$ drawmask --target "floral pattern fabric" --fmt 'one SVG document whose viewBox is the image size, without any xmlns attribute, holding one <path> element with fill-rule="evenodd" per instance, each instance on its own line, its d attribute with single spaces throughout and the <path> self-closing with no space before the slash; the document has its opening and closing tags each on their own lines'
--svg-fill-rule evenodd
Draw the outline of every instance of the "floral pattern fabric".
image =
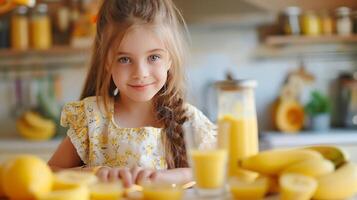
<svg viewBox="0 0 357 200">
<path fill-rule="evenodd" d="M 160 128 L 150 127 L 128 128 L 119 127 L 115 122 L 113 116 L 114 104 L 111 103 L 108 117 L 105 115 L 101 104 L 97 105 L 97 99 L 101 98 L 89 97 L 80 101 L 68 103 L 63 107 L 61 118 L 61 125 L 68 128 L 67 134 L 84 164 L 91 166 L 129 167 L 137 166 L 155 169 L 167 169 L 167 164 L 165 158 L 164 146 L 162 142 L 162 137 L 164 130 Z M 199 137 L 202 144 L 215 142 L 216 138 L 216 127 L 198 109 L 187 103 L 187 112 L 189 121 L 192 125 Z"/>
</svg>

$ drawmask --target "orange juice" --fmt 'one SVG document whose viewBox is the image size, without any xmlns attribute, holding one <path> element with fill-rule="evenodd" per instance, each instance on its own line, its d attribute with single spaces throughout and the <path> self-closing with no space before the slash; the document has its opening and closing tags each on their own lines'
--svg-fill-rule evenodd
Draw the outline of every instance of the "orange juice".
<svg viewBox="0 0 357 200">
<path fill-rule="evenodd" d="M 46 49 L 50 48 L 52 44 L 52 40 L 51 25 L 50 19 L 47 13 L 48 9 L 46 4 L 38 4 L 35 8 L 35 12 L 33 12 L 31 17 L 30 26 L 31 46 L 35 49 Z"/>
<path fill-rule="evenodd" d="M 254 154 L 258 153 L 258 134 L 257 121 L 254 117 L 246 118 L 243 117 L 239 118 L 234 117 L 231 115 L 224 115 L 219 119 L 219 123 L 229 123 L 229 129 L 227 134 L 228 140 L 229 157 L 228 164 L 228 172 L 229 176 L 233 176 L 233 175 L 237 174 L 239 160 L 248 156 L 254 155 Z"/>
<path fill-rule="evenodd" d="M 28 48 L 29 44 L 29 39 L 28 34 L 29 36 L 28 29 L 29 25 L 27 16 L 27 8 L 25 7 L 19 7 L 16 11 L 17 13 L 11 17 L 11 45 L 13 49 L 20 50 L 25 50 Z"/>
<path fill-rule="evenodd" d="M 158 187 L 144 187 L 143 191 L 143 195 L 145 200 L 178 200 L 182 199 L 183 194 L 183 190 L 179 188 L 175 188 L 163 187 L 162 188 Z"/>
<path fill-rule="evenodd" d="M 193 164 L 193 171 L 196 182 L 198 188 L 211 189 L 219 188 L 223 186 L 225 179 L 226 172 L 227 154 L 227 150 L 194 150 L 190 151 L 191 157 Z"/>
</svg>

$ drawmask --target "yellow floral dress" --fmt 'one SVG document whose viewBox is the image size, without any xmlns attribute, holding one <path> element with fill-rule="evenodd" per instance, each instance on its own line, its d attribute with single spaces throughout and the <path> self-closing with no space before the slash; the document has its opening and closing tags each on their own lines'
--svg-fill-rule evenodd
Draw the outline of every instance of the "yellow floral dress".
<svg viewBox="0 0 357 200">
<path fill-rule="evenodd" d="M 110 104 L 110 113 L 107 117 L 104 113 L 102 106 L 98 106 L 96 97 L 89 97 L 79 101 L 68 103 L 63 107 L 61 118 L 61 125 L 69 128 L 67 134 L 81 159 L 87 166 L 100 166 L 102 165 L 114 167 L 129 167 L 137 166 L 155 169 L 167 169 L 167 164 L 165 158 L 164 148 L 161 137 L 164 133 L 163 129 L 151 127 L 129 128 L 120 127 L 115 123 L 113 115 L 114 107 L 113 103 Z M 209 144 L 216 140 L 216 128 L 198 109 L 191 105 L 187 104 L 188 118 L 203 144 Z"/>
</svg>

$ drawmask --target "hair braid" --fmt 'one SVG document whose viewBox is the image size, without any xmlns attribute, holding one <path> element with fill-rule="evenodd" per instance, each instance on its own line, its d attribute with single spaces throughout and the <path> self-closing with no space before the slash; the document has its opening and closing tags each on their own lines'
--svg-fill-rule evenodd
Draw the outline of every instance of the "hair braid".
<svg viewBox="0 0 357 200">
<path fill-rule="evenodd" d="M 164 141 L 166 151 L 166 158 L 169 168 L 188 167 L 184 137 L 184 135 L 182 127 L 183 123 L 187 120 L 186 111 L 184 104 L 183 97 L 178 94 L 170 93 L 166 95 L 159 95 L 156 101 L 157 117 L 159 121 L 163 123 L 164 127 L 165 134 L 163 139 Z M 160 93 L 164 93 L 166 87 L 164 86 Z"/>
</svg>

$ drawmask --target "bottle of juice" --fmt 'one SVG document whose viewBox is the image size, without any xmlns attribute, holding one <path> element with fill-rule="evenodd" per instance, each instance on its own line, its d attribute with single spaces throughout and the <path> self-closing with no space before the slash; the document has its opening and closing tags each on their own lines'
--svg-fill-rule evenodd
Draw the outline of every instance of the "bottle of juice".
<svg viewBox="0 0 357 200">
<path fill-rule="evenodd" d="M 51 24 L 50 19 L 47 12 L 48 12 L 48 8 L 46 4 L 38 4 L 34 9 L 31 16 L 30 25 L 31 46 L 35 49 L 40 49 L 42 50 L 50 48 L 52 44 L 52 39 Z"/>
<path fill-rule="evenodd" d="M 28 11 L 27 7 L 23 6 L 19 6 L 13 13 L 12 17 L 11 18 L 11 26 L 10 24 L 11 30 L 11 36 L 10 34 L 11 40 L 11 45 L 12 49 L 21 50 L 27 50 L 29 46 L 29 36 L 28 29 L 29 25 L 28 18 Z"/>
<path fill-rule="evenodd" d="M 257 84 L 255 80 L 228 80 L 215 83 L 218 90 L 218 125 L 219 129 L 218 140 L 226 140 L 228 145 L 228 176 L 234 176 L 238 169 L 239 161 L 244 158 L 258 153 L 259 149 L 258 134 L 258 129 L 254 96 L 254 89 Z M 225 139 L 221 138 L 225 136 Z"/>
</svg>

